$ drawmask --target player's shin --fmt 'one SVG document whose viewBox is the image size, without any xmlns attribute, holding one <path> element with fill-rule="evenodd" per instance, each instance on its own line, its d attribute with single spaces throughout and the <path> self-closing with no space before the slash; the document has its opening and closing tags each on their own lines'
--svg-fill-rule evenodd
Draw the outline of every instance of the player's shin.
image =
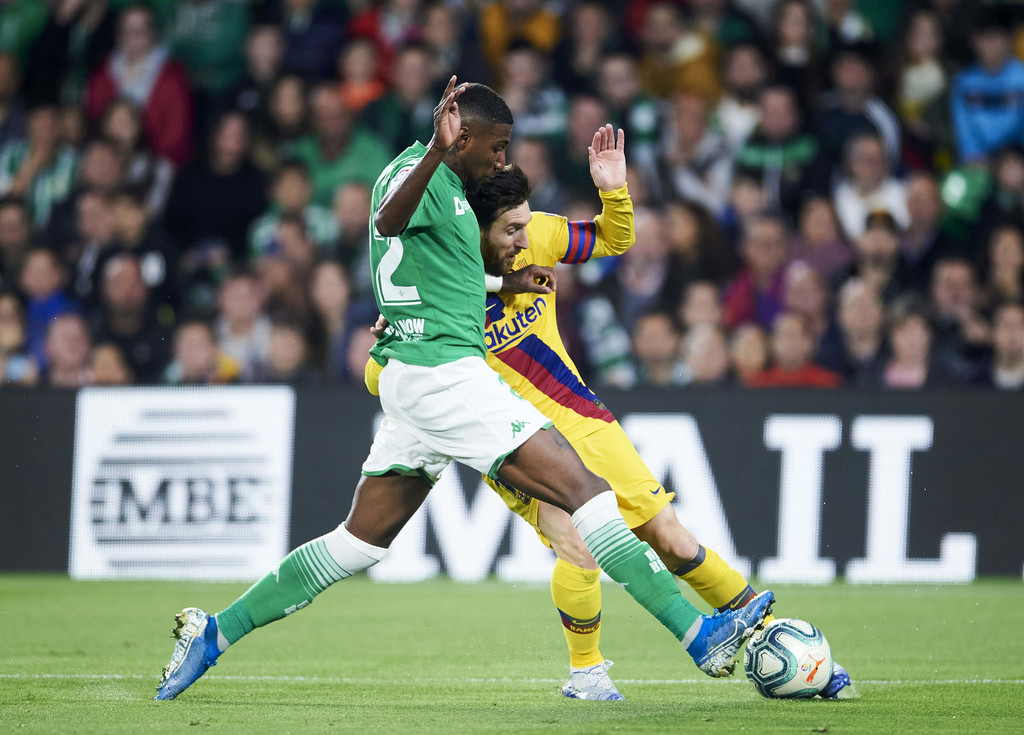
<svg viewBox="0 0 1024 735">
<path fill-rule="evenodd" d="M 681 641 L 694 635 L 699 628 L 702 617 L 700 612 L 682 597 L 674 578 L 648 544 L 640 541 L 628 528 L 619 511 L 615 494 L 610 490 L 596 496 L 579 508 L 572 516 L 573 523 L 590 552 L 603 570 L 664 625 Z"/>
<path fill-rule="evenodd" d="M 552 574 L 551 583 L 552 598 L 560 615 L 570 655 L 570 666 L 574 668 L 585 668 L 601 663 L 604 659 L 599 650 L 600 634 L 601 600 L 600 569 L 590 570 L 581 568 L 557 558 Z"/>
<path fill-rule="evenodd" d="M 388 550 L 367 543 L 352 535 L 342 523 L 332 532 L 306 543 L 290 552 L 274 570 L 259 580 L 235 602 L 216 615 L 219 646 L 221 651 L 255 628 L 277 620 L 309 605 L 315 597 L 330 585 L 372 566 L 383 559 Z"/>
<path fill-rule="evenodd" d="M 755 592 L 744 577 L 726 562 L 713 550 L 699 544 L 697 555 L 691 560 L 675 569 L 673 573 L 684 581 L 708 603 L 713 607 L 720 610 L 740 608 L 755 596 Z"/>
</svg>

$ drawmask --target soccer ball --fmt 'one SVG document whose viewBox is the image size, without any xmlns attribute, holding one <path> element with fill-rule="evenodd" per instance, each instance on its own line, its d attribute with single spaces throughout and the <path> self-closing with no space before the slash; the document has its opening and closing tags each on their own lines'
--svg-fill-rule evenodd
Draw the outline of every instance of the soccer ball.
<svg viewBox="0 0 1024 735">
<path fill-rule="evenodd" d="M 810 698 L 819 693 L 830 680 L 833 669 L 833 660 L 829 644 L 819 630 L 805 621 L 797 619 L 774 619 L 751 638 L 744 652 L 744 668 L 748 679 L 752 682 L 759 693 L 768 698 Z"/>
</svg>

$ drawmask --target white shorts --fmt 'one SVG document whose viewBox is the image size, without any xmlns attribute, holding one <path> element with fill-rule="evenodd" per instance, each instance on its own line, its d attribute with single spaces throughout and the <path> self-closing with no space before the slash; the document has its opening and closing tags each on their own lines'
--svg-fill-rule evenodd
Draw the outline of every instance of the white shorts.
<svg viewBox="0 0 1024 735">
<path fill-rule="evenodd" d="M 433 484 L 452 459 L 493 478 L 504 459 L 536 432 L 553 425 L 533 405 L 518 395 L 481 357 L 468 357 L 436 367 L 414 366 L 391 359 L 380 374 L 380 399 L 385 415 L 362 469 L 362 475 L 376 476 L 391 472 L 420 475 Z"/>
</svg>

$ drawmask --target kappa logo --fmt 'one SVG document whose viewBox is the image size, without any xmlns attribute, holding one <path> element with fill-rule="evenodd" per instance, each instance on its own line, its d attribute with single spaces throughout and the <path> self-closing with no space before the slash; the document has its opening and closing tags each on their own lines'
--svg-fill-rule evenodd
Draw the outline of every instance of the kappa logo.
<svg viewBox="0 0 1024 735">
<path fill-rule="evenodd" d="M 455 206 L 455 214 L 458 216 L 471 212 L 470 206 L 467 200 L 455 196 L 453 198 Z"/>
<path fill-rule="evenodd" d="M 512 433 L 512 437 L 515 437 L 518 433 L 524 429 L 527 425 L 525 421 L 512 421 L 511 424 Z"/>
</svg>

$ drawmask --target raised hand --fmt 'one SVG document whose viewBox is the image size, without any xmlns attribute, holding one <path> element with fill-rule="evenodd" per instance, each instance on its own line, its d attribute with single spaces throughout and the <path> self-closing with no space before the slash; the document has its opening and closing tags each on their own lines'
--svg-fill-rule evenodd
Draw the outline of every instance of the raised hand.
<svg viewBox="0 0 1024 735">
<path fill-rule="evenodd" d="M 445 152 L 457 141 L 461 127 L 461 119 L 456 100 L 465 91 L 465 83 L 456 87 L 456 76 L 452 75 L 439 103 L 435 108 L 433 113 L 434 133 L 430 146 Z"/>
<path fill-rule="evenodd" d="M 617 143 L 612 124 L 606 124 L 595 133 L 592 143 L 588 150 L 590 171 L 595 184 L 601 191 L 612 191 L 620 188 L 626 184 L 626 164 L 624 152 L 624 133 L 622 129 L 618 130 Z"/>
</svg>

